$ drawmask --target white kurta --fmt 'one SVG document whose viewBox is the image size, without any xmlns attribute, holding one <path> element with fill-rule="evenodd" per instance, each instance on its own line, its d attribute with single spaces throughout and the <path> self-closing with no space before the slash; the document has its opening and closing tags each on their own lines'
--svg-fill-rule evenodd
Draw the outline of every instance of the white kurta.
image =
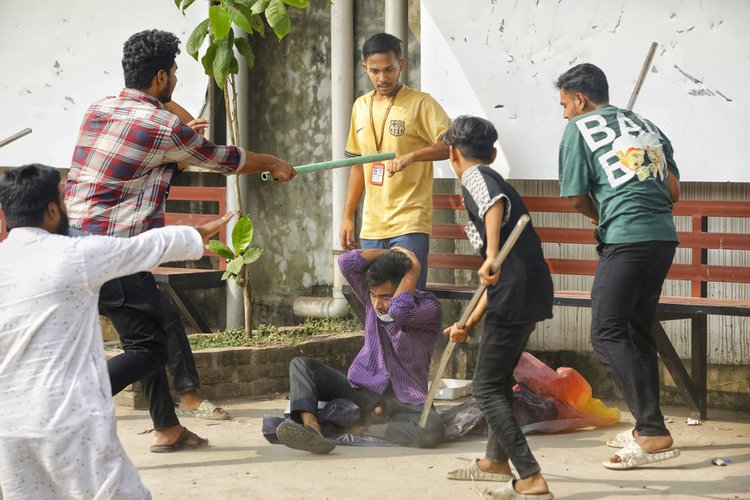
<svg viewBox="0 0 750 500">
<path fill-rule="evenodd" d="M 97 304 L 100 287 L 110 279 L 149 270 L 163 262 L 198 259 L 202 254 L 202 241 L 197 231 L 187 227 L 169 226 L 126 239 L 98 236 L 76 238 L 54 235 L 38 228 L 15 228 L 0 246 L 0 487 L 6 499 L 27 498 L 151 498 L 116 435 L 116 423 L 109 379 L 103 349 Z"/>
</svg>

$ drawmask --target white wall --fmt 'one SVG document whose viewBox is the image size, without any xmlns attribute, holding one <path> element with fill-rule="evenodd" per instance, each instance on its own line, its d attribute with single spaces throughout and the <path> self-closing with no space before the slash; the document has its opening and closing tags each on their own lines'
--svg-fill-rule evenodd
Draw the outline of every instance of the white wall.
<svg viewBox="0 0 750 500">
<path fill-rule="evenodd" d="M 94 100 L 119 93 L 123 86 L 121 62 L 123 44 L 130 35 L 145 29 L 160 29 L 172 32 L 182 40 L 181 53 L 178 57 L 178 83 L 173 98 L 194 114 L 199 112 L 204 99 L 207 80 L 200 65 L 185 53 L 185 44 L 194 26 L 206 17 L 205 2 L 196 2 L 184 18 L 171 0 L 113 0 L 101 1 L 85 0 L 45 1 L 27 4 L 8 0 L 1 0 L 0 5 L 0 32 L 2 36 L 2 50 L 0 54 L 0 96 L 3 119 L 0 123 L 0 140 L 26 127 L 32 128 L 34 133 L 0 149 L 0 166 L 10 166 L 33 162 L 39 162 L 58 167 L 68 167 L 79 127 L 85 110 Z"/>
<path fill-rule="evenodd" d="M 611 103 L 624 107 L 627 103 L 652 40 L 660 43 L 654 62 L 634 109 L 655 122 L 673 142 L 683 181 L 750 181 L 744 144 L 750 107 L 746 90 L 750 77 L 750 2 L 743 0 L 714 0 L 692 1 L 668 0 L 538 0 L 534 1 L 464 0 L 457 2 L 421 0 L 422 89 L 433 94 L 451 116 L 474 114 L 490 119 L 498 129 L 501 143 L 510 165 L 510 177 L 521 179 L 557 179 L 557 150 L 564 125 L 554 80 L 573 65 L 587 61 L 601 67 L 609 78 Z"/>
</svg>

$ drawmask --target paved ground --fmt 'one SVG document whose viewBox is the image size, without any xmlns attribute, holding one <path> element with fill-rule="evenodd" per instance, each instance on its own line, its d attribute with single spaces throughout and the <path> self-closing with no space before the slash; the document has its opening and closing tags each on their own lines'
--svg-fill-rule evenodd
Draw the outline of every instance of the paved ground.
<svg viewBox="0 0 750 500">
<path fill-rule="evenodd" d="M 484 488 L 492 484 L 445 480 L 445 473 L 481 455 L 484 449 L 484 440 L 475 438 L 447 444 L 432 450 L 401 448 L 339 447 L 329 455 L 320 457 L 267 443 L 260 433 L 262 415 L 280 415 L 286 405 L 285 399 L 266 401 L 231 401 L 225 405 L 235 418 L 231 421 L 218 423 L 199 419 L 183 419 L 188 428 L 211 440 L 208 449 L 170 454 L 152 454 L 148 450 L 152 435 L 141 433 L 151 427 L 147 413 L 119 408 L 119 436 L 156 499 L 199 498 L 306 499 L 477 499 Z M 700 426 L 686 426 L 687 409 L 667 406 L 665 414 L 673 420 L 669 425 L 683 454 L 676 459 L 641 469 L 626 471 L 610 471 L 600 465 L 611 451 L 604 442 L 616 432 L 625 429 L 632 420 L 629 414 L 624 414 L 622 423 L 612 427 L 557 435 L 536 435 L 529 438 L 533 450 L 553 491 L 558 498 L 590 499 L 615 498 L 655 498 L 750 499 L 750 421 L 747 413 L 710 410 L 711 419 Z M 722 467 L 712 465 L 711 460 L 718 457 L 731 459 L 729 465 Z"/>
</svg>

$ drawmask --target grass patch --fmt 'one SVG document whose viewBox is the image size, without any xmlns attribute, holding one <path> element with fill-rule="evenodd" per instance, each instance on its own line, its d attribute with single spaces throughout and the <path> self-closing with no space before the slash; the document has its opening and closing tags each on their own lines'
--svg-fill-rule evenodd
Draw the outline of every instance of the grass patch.
<svg viewBox="0 0 750 500">
<path fill-rule="evenodd" d="M 194 335 L 189 336 L 190 345 L 194 351 L 211 348 L 256 346 L 291 345 L 307 340 L 315 336 L 321 336 L 358 331 L 362 329 L 360 322 L 353 314 L 344 318 L 336 319 L 307 319 L 300 325 L 292 327 L 280 327 L 262 324 L 248 336 L 244 328 L 238 329 L 229 329 L 218 333 Z M 106 346 L 105 350 L 121 350 L 121 345 L 117 343 Z"/>
</svg>

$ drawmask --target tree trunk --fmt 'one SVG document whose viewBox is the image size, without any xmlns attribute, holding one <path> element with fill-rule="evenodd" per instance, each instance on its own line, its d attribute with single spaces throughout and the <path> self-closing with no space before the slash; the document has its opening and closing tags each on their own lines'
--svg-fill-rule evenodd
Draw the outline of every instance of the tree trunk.
<svg viewBox="0 0 750 500">
<path fill-rule="evenodd" d="M 253 325 L 252 320 L 252 299 L 251 288 L 250 283 L 248 277 L 248 271 L 246 266 L 243 266 L 243 270 L 245 274 L 245 282 L 243 288 L 244 307 L 245 325 L 245 331 L 248 336 L 252 334 L 252 329 Z"/>
</svg>

